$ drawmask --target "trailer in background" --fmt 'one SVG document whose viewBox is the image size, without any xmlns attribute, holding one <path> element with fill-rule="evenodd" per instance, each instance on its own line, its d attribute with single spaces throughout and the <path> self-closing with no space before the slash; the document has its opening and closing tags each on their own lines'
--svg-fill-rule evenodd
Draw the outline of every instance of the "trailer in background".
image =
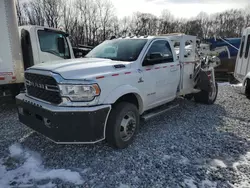
<svg viewBox="0 0 250 188">
<path fill-rule="evenodd" d="M 90 46 L 82 45 L 78 44 L 78 47 L 73 47 L 74 54 L 75 58 L 79 58 L 83 57 L 91 51 L 94 47 Z"/>
<path fill-rule="evenodd" d="M 24 70 L 23 67 L 21 50 L 21 46 L 18 34 L 18 29 L 16 17 L 15 6 L 14 1 L 2 0 L 0 3 L 0 22 L 1 26 L 0 33 L 1 38 L 0 47 L 0 91 L 6 88 L 14 89 L 13 88 L 14 85 L 9 84 L 17 84 L 17 85 L 23 81 Z M 0 94 L 1 96 L 1 91 Z"/>
<path fill-rule="evenodd" d="M 240 38 L 223 38 L 219 37 L 217 38 L 213 38 L 207 39 L 204 41 L 208 42 L 208 50 L 213 51 L 218 53 L 217 56 L 219 57 L 220 61 L 221 62 L 219 66 L 215 68 L 215 72 L 216 78 L 219 81 L 230 81 L 228 82 L 233 83 L 235 82 L 234 73 L 235 64 L 238 52 L 240 45 Z"/>
</svg>

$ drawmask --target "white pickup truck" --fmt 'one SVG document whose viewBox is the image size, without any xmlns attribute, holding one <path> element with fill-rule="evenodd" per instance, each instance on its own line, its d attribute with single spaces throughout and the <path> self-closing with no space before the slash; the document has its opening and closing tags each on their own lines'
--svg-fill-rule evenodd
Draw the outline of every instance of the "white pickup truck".
<svg viewBox="0 0 250 188">
<path fill-rule="evenodd" d="M 97 46 L 84 58 L 51 62 L 36 65 L 26 70 L 25 75 L 26 93 L 19 94 L 16 98 L 18 108 L 19 120 L 29 127 L 45 136 L 56 143 L 66 144 L 69 143 L 95 143 L 106 139 L 109 144 L 117 148 L 125 148 L 131 143 L 138 129 L 141 118 L 146 120 L 174 107 L 171 102 L 180 96 L 193 97 L 198 102 L 209 104 L 213 104 L 217 96 L 217 85 L 215 81 L 213 67 L 206 63 L 202 63 L 197 54 L 196 45 L 196 37 L 179 34 L 174 35 L 135 37 L 120 38 L 106 41 Z M 192 48 L 189 47 L 189 53 L 185 53 L 185 43 L 192 44 Z M 174 44 L 179 44 L 178 55 L 176 55 L 174 46 Z"/>
</svg>

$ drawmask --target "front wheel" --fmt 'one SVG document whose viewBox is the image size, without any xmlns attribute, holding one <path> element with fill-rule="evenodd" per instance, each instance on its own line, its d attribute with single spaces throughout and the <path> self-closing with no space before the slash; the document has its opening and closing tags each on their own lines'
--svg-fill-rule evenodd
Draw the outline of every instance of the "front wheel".
<svg viewBox="0 0 250 188">
<path fill-rule="evenodd" d="M 125 148 L 132 143 L 139 126 L 139 114 L 138 110 L 136 106 L 130 103 L 124 102 L 122 102 L 115 105 L 114 106 L 109 116 L 109 117 L 106 130 L 106 137 L 107 141 L 112 147 L 121 149 Z"/>
<path fill-rule="evenodd" d="M 195 101 L 199 103 L 208 104 L 213 104 L 216 100 L 218 92 L 218 85 L 216 81 L 215 83 L 215 87 L 213 84 L 211 89 L 212 90 L 208 91 L 203 90 L 198 93 L 197 92 L 194 96 Z"/>
</svg>

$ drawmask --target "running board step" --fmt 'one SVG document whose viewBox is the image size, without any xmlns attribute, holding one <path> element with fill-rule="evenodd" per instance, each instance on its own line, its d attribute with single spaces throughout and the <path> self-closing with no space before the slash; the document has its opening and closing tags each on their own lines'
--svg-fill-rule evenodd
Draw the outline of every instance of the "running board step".
<svg viewBox="0 0 250 188">
<path fill-rule="evenodd" d="M 142 120 L 146 121 L 157 116 L 162 114 L 179 106 L 179 104 L 175 104 L 171 105 L 163 106 L 153 110 L 150 110 L 150 112 L 145 114 L 146 115 L 142 115 Z"/>
</svg>

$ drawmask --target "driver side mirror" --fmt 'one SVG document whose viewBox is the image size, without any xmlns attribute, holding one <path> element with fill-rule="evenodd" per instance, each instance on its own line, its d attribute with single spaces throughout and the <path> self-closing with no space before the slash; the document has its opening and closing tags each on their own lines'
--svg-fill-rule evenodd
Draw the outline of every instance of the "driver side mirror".
<svg viewBox="0 0 250 188">
<path fill-rule="evenodd" d="M 57 39 L 57 45 L 59 53 L 65 54 L 65 47 L 64 38 L 60 38 L 62 37 L 58 38 Z"/>
<path fill-rule="evenodd" d="M 147 66 L 152 65 L 159 63 L 163 60 L 163 58 L 162 54 L 158 52 L 154 52 L 154 53 L 149 54 L 151 55 L 146 56 L 145 60 L 144 58 L 143 66 Z"/>
</svg>

